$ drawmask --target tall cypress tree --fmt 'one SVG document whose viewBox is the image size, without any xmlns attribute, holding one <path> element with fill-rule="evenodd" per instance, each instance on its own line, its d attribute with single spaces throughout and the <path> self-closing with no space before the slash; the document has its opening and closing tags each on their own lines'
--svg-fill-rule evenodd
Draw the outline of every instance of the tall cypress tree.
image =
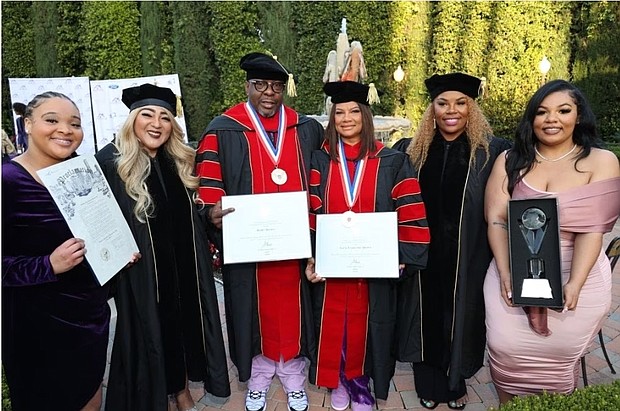
<svg viewBox="0 0 620 411">
<path fill-rule="evenodd" d="M 64 75 L 69 76 L 81 76 L 85 73 L 86 69 L 84 58 L 84 44 L 79 39 L 79 33 L 88 29 L 84 24 L 82 17 L 82 2 L 76 1 L 63 1 L 58 3 L 57 8 L 58 17 L 57 36 L 55 44 L 56 54 L 58 63 Z"/>
<path fill-rule="evenodd" d="M 297 40 L 297 34 L 292 27 L 292 6 L 291 2 L 275 1 L 277 2 L 261 3 L 257 3 L 260 37 L 265 48 L 278 56 L 278 60 L 293 72 L 295 67 L 294 57 Z"/>
<path fill-rule="evenodd" d="M 457 1 L 441 2 L 435 3 L 433 8 L 431 56 L 432 56 L 431 69 L 431 74 L 443 74 L 455 71 L 462 71 L 461 52 L 461 47 L 462 43 L 465 39 L 464 32 L 464 17 L 467 5 L 465 2 Z"/>
<path fill-rule="evenodd" d="M 13 118 L 11 104 L 11 98 L 9 90 L 8 78 L 36 77 L 34 50 L 33 30 L 30 18 L 31 2 L 5 2 L 0 3 L 2 14 L 2 45 L 1 49 L 2 59 L 2 126 L 7 133 L 14 134 Z"/>
<path fill-rule="evenodd" d="M 259 28 L 258 26 L 260 39 L 264 48 L 276 56 L 279 62 L 281 62 L 288 71 L 294 74 L 296 72 L 295 59 L 295 52 L 297 40 L 297 34 L 292 27 L 292 2 L 257 2 Z M 290 105 L 294 105 L 294 99 L 289 99 L 285 97 L 285 104 Z"/>
<path fill-rule="evenodd" d="M 245 74 L 239 67 L 240 58 L 249 52 L 266 51 L 260 42 L 257 26 L 257 5 L 253 2 L 209 2 L 209 37 L 220 86 L 221 96 L 220 100 L 213 103 L 219 103 L 219 107 L 214 106 L 216 113 L 220 113 L 231 106 L 246 99 L 244 88 Z"/>
<path fill-rule="evenodd" d="M 160 65 L 163 56 L 162 47 L 162 36 L 161 29 L 162 23 L 160 15 L 160 2 L 149 1 L 139 2 L 140 14 L 140 39 L 142 63 L 142 71 L 145 76 L 149 76 L 161 74 L 160 69 Z"/>
<path fill-rule="evenodd" d="M 84 55 L 87 69 L 85 74 L 94 79 L 107 79 L 137 77 L 142 76 L 139 37 L 139 14 L 136 2 L 101 2 L 83 2 L 82 12 L 85 30 L 81 32 L 80 40 L 85 46 Z"/>
<path fill-rule="evenodd" d="M 298 35 L 298 41 L 296 47 L 296 65 L 297 97 L 294 102 L 294 107 L 301 112 L 309 114 L 321 114 L 324 109 L 324 95 L 322 91 L 322 80 L 329 51 L 336 48 L 336 43 L 343 15 L 338 10 L 337 2 L 320 2 L 293 2 L 294 28 Z"/>
<path fill-rule="evenodd" d="M 176 70 L 179 74 L 188 134 L 188 140 L 198 140 L 206 126 L 214 115 L 213 109 L 214 101 L 219 101 L 218 79 L 215 72 L 212 58 L 209 54 L 208 2 L 174 2 L 170 5 L 173 16 L 173 26 L 174 58 Z"/>
<path fill-rule="evenodd" d="M 34 31 L 35 59 L 35 64 L 37 76 L 42 77 L 54 77 L 62 75 L 62 71 L 58 63 L 56 52 L 57 27 L 58 21 L 57 2 L 33 2 L 32 7 L 32 19 Z"/>
<path fill-rule="evenodd" d="M 583 90 L 591 104 L 598 121 L 602 138 L 609 140 L 620 141 L 620 53 L 618 53 L 618 40 L 620 36 L 620 28 L 618 24 L 620 20 L 620 3 L 612 2 L 580 3 L 575 4 L 575 18 L 573 26 L 575 30 L 573 75 L 576 85 Z"/>
</svg>

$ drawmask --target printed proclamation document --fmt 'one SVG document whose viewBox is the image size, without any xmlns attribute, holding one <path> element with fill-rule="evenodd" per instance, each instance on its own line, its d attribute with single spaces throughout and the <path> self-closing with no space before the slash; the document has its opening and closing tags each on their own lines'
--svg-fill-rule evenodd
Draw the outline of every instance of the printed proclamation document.
<svg viewBox="0 0 620 411">
<path fill-rule="evenodd" d="M 92 154 L 76 157 L 38 171 L 39 176 L 56 203 L 74 236 L 85 241 L 86 258 L 100 284 L 104 284 L 123 268 L 130 260 L 133 254 L 139 251 L 134 238 L 126 221 L 96 160 Z"/>
</svg>

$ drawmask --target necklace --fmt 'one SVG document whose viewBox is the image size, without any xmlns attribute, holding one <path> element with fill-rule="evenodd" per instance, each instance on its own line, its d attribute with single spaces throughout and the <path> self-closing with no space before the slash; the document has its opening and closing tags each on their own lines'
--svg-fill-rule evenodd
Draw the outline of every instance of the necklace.
<svg viewBox="0 0 620 411">
<path fill-rule="evenodd" d="M 561 160 L 565 158 L 571 154 L 576 148 L 576 144 L 574 144 L 572 148 L 568 152 L 561 156 L 555 159 L 550 159 L 542 155 L 538 150 L 536 146 L 535 145 L 534 149 L 536 153 L 541 159 L 546 161 L 549 162 L 556 162 Z"/>
</svg>

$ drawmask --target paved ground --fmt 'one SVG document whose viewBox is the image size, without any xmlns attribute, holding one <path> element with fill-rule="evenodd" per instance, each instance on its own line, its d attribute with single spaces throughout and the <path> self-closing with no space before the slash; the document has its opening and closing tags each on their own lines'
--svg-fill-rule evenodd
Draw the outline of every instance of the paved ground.
<svg viewBox="0 0 620 411">
<path fill-rule="evenodd" d="M 619 374 L 612 374 L 604 358 L 597 337 L 586 357 L 588 381 L 590 385 L 611 383 L 614 379 L 620 379 L 620 263 L 614 272 L 612 293 L 613 297 L 610 315 L 603 328 L 605 344 L 611 360 Z M 396 373 L 392 381 L 391 388 L 387 401 L 378 401 L 378 410 L 423 410 L 415 392 L 411 367 L 408 363 L 397 363 Z M 236 369 L 229 360 L 229 371 L 232 395 L 225 404 L 218 404 L 203 396 L 204 392 L 199 383 L 190 383 L 191 394 L 197 402 L 198 411 L 215 411 L 219 410 L 244 411 L 245 384 L 238 383 Z M 486 365 L 473 377 L 467 381 L 469 401 L 466 411 L 485 411 L 492 407 L 498 408 L 497 395 L 490 378 L 488 367 Z M 311 406 L 309 411 L 330 410 L 330 395 L 326 389 L 322 389 L 309 385 L 307 390 Z M 279 382 L 276 378 L 268 394 L 267 411 L 287 411 L 286 397 Z M 606 234 L 604 242 L 605 247 L 612 238 L 620 235 L 620 221 L 611 233 Z M 223 324 L 224 320 L 223 292 L 221 285 L 217 283 L 218 297 Z M 446 404 L 436 407 L 437 411 L 449 410 Z M 176 405 L 171 401 L 168 411 L 177 411 Z M 112 329 L 116 322 L 113 313 Z M 227 332 L 223 326 L 225 338 Z M 584 381 L 580 380 L 581 387 Z"/>
</svg>

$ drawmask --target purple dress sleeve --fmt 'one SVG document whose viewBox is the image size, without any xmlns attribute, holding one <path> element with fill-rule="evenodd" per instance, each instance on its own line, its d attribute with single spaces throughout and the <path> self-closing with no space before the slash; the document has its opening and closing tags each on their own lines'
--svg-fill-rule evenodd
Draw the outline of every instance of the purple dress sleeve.
<svg viewBox="0 0 620 411">
<path fill-rule="evenodd" d="M 54 203 L 48 191 L 17 163 L 11 162 L 3 165 L 2 180 L 2 237 L 2 286 L 7 287 L 32 285 L 59 281 L 54 273 L 50 261 L 49 256 L 57 246 L 72 236 L 61 215 Z"/>
<path fill-rule="evenodd" d="M 57 280 L 56 276 L 53 271 L 50 261 L 49 256 L 7 256 L 3 255 L 2 260 L 2 286 L 7 287 L 31 285 L 55 281 Z"/>
</svg>

